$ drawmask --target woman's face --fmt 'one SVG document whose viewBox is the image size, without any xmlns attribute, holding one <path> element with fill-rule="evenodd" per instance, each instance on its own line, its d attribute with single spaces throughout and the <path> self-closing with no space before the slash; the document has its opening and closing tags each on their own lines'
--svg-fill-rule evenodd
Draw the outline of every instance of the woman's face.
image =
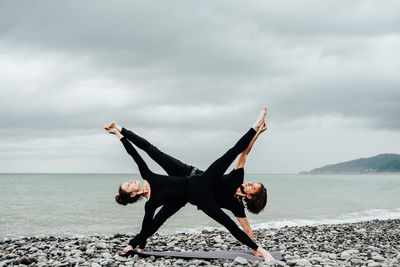
<svg viewBox="0 0 400 267">
<path fill-rule="evenodd" d="M 242 193 L 251 195 L 257 193 L 261 188 L 262 187 L 260 183 L 244 183 L 246 184 L 242 184 L 240 190 L 241 188 Z"/>
<path fill-rule="evenodd" d="M 125 192 L 130 193 L 135 193 L 141 191 L 142 188 L 140 182 L 141 181 L 133 180 L 128 181 L 130 182 L 126 182 L 121 185 L 121 187 Z"/>
</svg>

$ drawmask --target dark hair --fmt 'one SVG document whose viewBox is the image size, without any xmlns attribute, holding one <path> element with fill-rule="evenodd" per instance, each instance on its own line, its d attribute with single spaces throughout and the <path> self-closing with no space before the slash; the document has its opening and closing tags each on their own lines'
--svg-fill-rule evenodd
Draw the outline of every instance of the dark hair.
<svg viewBox="0 0 400 267">
<path fill-rule="evenodd" d="M 125 206 L 126 205 L 130 203 L 133 203 L 139 200 L 144 196 L 140 195 L 136 195 L 133 197 L 129 196 L 132 195 L 121 188 L 122 185 L 120 185 L 119 190 L 119 194 L 115 196 L 115 199 L 117 203 Z"/>
<path fill-rule="evenodd" d="M 262 186 L 261 187 L 256 193 L 251 195 L 252 197 L 253 198 L 249 199 L 246 197 L 245 196 L 244 200 L 246 203 L 246 207 L 248 211 L 254 214 L 257 214 L 261 212 L 265 207 L 267 203 L 267 191 L 263 184 L 262 183 L 258 183 Z"/>
</svg>

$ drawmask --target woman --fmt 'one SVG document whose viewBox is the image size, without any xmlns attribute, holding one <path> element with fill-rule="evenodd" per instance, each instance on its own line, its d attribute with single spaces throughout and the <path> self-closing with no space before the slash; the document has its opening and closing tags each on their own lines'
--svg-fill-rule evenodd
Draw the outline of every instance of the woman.
<svg viewBox="0 0 400 267">
<path fill-rule="evenodd" d="M 246 208 L 252 213 L 257 214 L 266 206 L 266 188 L 260 183 L 243 183 L 244 176 L 244 172 L 243 168 L 246 162 L 246 158 L 259 135 L 266 130 L 265 122 L 258 130 L 245 151 L 240 154 L 233 170 L 228 174 L 223 176 L 217 184 L 214 194 L 217 202 L 220 207 L 230 210 L 234 215 L 242 227 L 244 232 L 254 241 L 254 234 L 246 217 L 243 199 L 246 203 Z M 191 174 L 200 174 L 204 172 L 195 167 L 185 164 L 178 160 L 164 153 L 145 139 L 126 129 L 121 127 L 114 122 L 104 127 L 108 131 L 114 129 L 118 131 L 136 146 L 144 151 L 166 171 L 168 175 L 181 176 L 187 176 Z M 186 204 L 186 202 L 173 202 L 163 205 L 159 212 L 155 216 L 151 225 L 151 229 L 146 239 L 157 231 L 165 221 Z M 145 239 L 139 245 L 139 251 L 142 252 L 145 245 Z M 263 120 L 266 114 L 266 108 L 264 107 L 261 114 Z M 252 250 L 255 255 L 262 256 L 254 250 Z M 133 249 L 130 245 L 124 251 Z"/>
<path fill-rule="evenodd" d="M 132 157 L 138 166 L 140 174 L 145 181 L 143 186 L 137 181 L 132 181 L 122 184 L 120 188 L 119 193 L 116 197 L 117 202 L 121 204 L 133 203 L 142 197 L 148 198 L 145 207 L 145 215 L 143 220 L 141 232 L 133 239 L 129 243 L 133 248 L 149 235 L 155 210 L 159 207 L 168 203 L 177 202 L 188 202 L 196 206 L 209 216 L 227 228 L 234 237 L 244 244 L 261 253 L 265 260 L 271 260 L 273 259 L 268 252 L 254 243 L 221 209 L 218 205 L 214 196 L 214 190 L 216 185 L 226 170 L 239 154 L 247 148 L 252 139 L 264 122 L 263 117 L 260 115 L 253 127 L 229 150 L 206 169 L 203 173 L 184 177 L 159 175 L 151 172 L 144 161 L 130 142 L 115 129 L 109 131 L 120 139 L 126 150 Z"/>
</svg>

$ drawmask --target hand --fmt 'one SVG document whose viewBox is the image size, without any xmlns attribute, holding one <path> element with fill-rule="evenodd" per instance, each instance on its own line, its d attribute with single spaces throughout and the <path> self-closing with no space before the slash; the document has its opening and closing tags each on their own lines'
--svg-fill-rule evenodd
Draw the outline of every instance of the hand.
<svg viewBox="0 0 400 267">
<path fill-rule="evenodd" d="M 263 255 L 259 252 L 255 250 L 252 249 L 253 254 L 256 256 L 263 257 Z"/>
<path fill-rule="evenodd" d="M 124 248 L 123 252 L 126 253 L 131 250 L 133 250 L 133 247 L 129 245 L 128 246 Z"/>
<path fill-rule="evenodd" d="M 261 253 L 262 255 L 262 256 L 266 262 L 273 261 L 274 261 L 274 259 L 269 252 L 268 252 L 264 249 L 260 247 L 258 247 L 257 252 Z"/>
<path fill-rule="evenodd" d="M 140 253 L 143 253 L 144 251 L 144 249 L 137 248 L 139 249 L 136 250 Z"/>
<path fill-rule="evenodd" d="M 105 130 L 109 133 L 112 134 L 117 135 L 118 132 L 117 129 L 113 128 L 111 129 Z"/>
<path fill-rule="evenodd" d="M 258 135 L 265 131 L 267 129 L 267 125 L 265 121 L 264 121 L 260 128 L 258 129 L 257 133 Z"/>
</svg>

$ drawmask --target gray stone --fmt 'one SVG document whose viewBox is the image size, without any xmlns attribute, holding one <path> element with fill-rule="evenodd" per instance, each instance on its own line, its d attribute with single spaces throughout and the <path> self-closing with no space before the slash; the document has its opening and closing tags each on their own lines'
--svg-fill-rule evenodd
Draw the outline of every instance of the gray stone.
<svg viewBox="0 0 400 267">
<path fill-rule="evenodd" d="M 94 249 L 93 248 L 89 248 L 85 251 L 85 255 L 86 254 L 90 256 L 94 254 Z"/>
<path fill-rule="evenodd" d="M 74 252 L 74 257 L 79 257 L 83 254 L 82 251 L 78 250 L 75 254 Z"/>
<path fill-rule="evenodd" d="M 311 266 L 311 264 L 308 260 L 304 259 L 299 259 L 298 261 L 297 259 L 296 265 L 299 266 Z"/>
<path fill-rule="evenodd" d="M 119 256 L 120 255 L 115 255 L 114 258 L 116 261 L 126 262 L 129 260 L 127 258 Z"/>
<path fill-rule="evenodd" d="M 246 259 L 242 257 L 236 257 L 234 260 L 234 262 L 244 265 L 248 263 L 247 259 Z"/>
<path fill-rule="evenodd" d="M 21 264 L 30 265 L 32 263 L 37 262 L 37 259 L 33 257 L 28 257 L 24 256 L 26 257 L 22 257 L 19 259 L 19 263 Z"/>
<path fill-rule="evenodd" d="M 5 256 L 7 260 L 8 259 L 12 259 L 16 257 L 16 254 L 12 253 L 10 253 Z"/>
<path fill-rule="evenodd" d="M 381 261 L 385 261 L 385 258 L 380 255 L 374 255 L 376 256 L 372 256 L 372 258 L 373 260 L 381 262 Z"/>
<path fill-rule="evenodd" d="M 361 252 L 359 250 L 355 249 L 351 249 L 349 250 L 345 250 L 350 254 L 358 254 Z"/>
<path fill-rule="evenodd" d="M 224 243 L 224 240 L 220 237 L 222 236 L 218 236 L 214 238 L 214 242 L 217 243 Z"/>
<path fill-rule="evenodd" d="M 281 261 L 275 261 L 275 265 L 278 266 L 284 266 L 287 264 L 285 262 Z"/>
<path fill-rule="evenodd" d="M 107 259 L 112 258 L 112 255 L 111 254 L 107 252 L 103 252 L 102 254 L 101 252 L 101 257 Z"/>
<path fill-rule="evenodd" d="M 183 261 L 185 260 L 179 259 L 178 260 L 174 262 L 174 267 L 176 265 L 181 266 L 179 265 L 183 265 L 187 262 Z"/>
<path fill-rule="evenodd" d="M 350 258 L 351 256 L 351 254 L 349 252 L 345 251 L 344 250 L 341 254 L 340 258 L 345 260 Z"/>
<path fill-rule="evenodd" d="M 168 248 L 175 246 L 176 242 L 172 241 L 173 242 L 169 242 L 166 244 Z"/>
<path fill-rule="evenodd" d="M 31 247 L 28 251 L 31 253 L 35 253 L 37 250 L 38 252 L 38 248 L 34 247 Z"/>
<path fill-rule="evenodd" d="M 108 247 L 106 243 L 102 242 L 98 242 L 96 245 L 96 248 L 99 249 L 106 249 Z"/>
</svg>

